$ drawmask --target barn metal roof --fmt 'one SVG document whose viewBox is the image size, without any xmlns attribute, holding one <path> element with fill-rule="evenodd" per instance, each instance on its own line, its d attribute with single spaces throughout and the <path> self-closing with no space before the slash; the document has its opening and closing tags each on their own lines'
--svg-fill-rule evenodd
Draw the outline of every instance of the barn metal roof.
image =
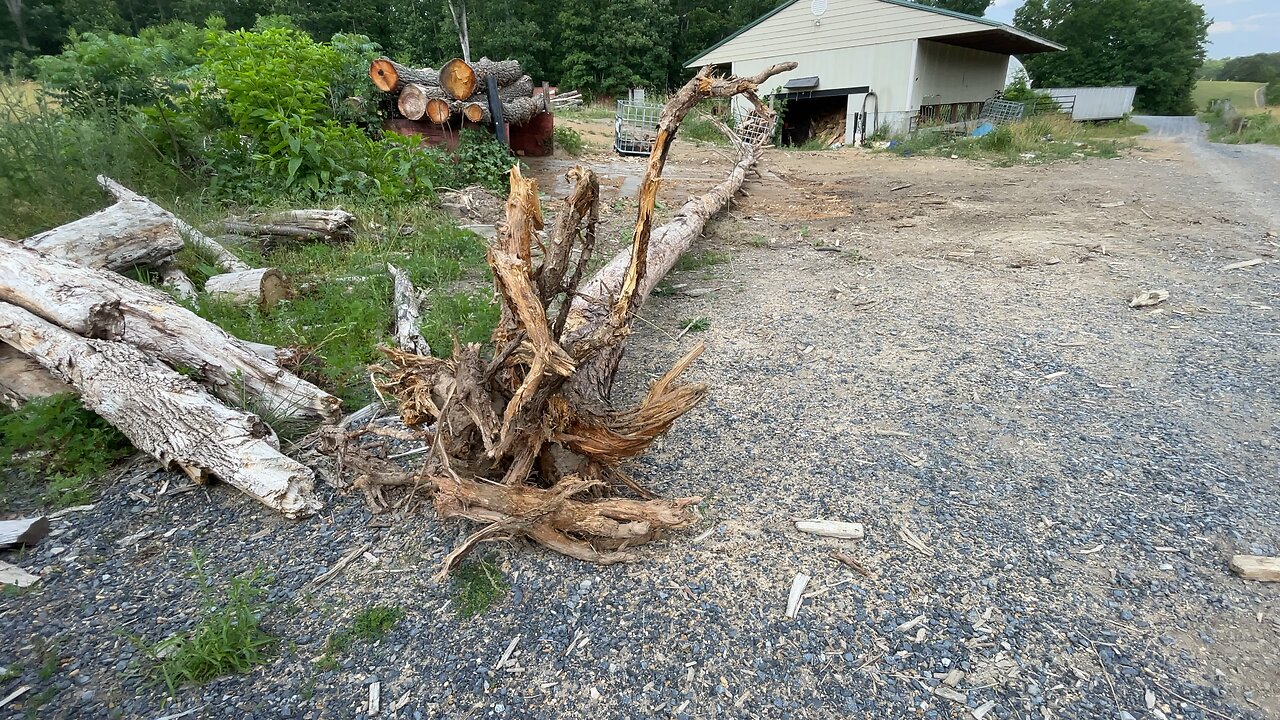
<svg viewBox="0 0 1280 720">
<path fill-rule="evenodd" d="M 907 0 L 878 0 L 886 3 L 927 12 L 931 12 L 988 26 L 990 29 L 964 33 L 956 33 L 923 38 L 933 41 L 967 48 L 1015 55 L 1066 50 L 1064 46 L 1020 29 L 1000 22 L 947 9 L 923 5 Z M 685 67 L 694 66 L 698 60 L 793 5 L 800 0 L 787 0 L 776 7 L 686 62 Z"/>
</svg>

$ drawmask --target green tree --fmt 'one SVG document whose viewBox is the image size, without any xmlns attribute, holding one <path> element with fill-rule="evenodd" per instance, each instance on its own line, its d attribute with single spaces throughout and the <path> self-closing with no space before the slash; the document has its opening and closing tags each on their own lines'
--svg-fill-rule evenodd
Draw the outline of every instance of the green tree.
<svg viewBox="0 0 1280 720">
<path fill-rule="evenodd" d="M 559 15 L 562 47 L 565 53 L 560 83 L 593 93 L 618 94 L 631 87 L 668 88 L 671 60 L 670 39 L 675 29 L 668 0 L 602 0 L 598 2 L 567 7 Z"/>
<path fill-rule="evenodd" d="M 1015 26 L 1065 45 L 1067 51 L 1029 55 L 1020 58 L 1038 87 L 1129 85 L 1138 87 L 1134 106 L 1143 111 L 1156 114 L 1189 114 L 1195 110 L 1191 95 L 1196 73 L 1203 63 L 1208 24 L 1202 7 L 1192 0 L 1028 0 L 1015 14 Z"/>
<path fill-rule="evenodd" d="M 983 16 L 994 0 L 915 0 L 919 4 L 926 5 L 958 12 L 978 17 Z"/>
</svg>

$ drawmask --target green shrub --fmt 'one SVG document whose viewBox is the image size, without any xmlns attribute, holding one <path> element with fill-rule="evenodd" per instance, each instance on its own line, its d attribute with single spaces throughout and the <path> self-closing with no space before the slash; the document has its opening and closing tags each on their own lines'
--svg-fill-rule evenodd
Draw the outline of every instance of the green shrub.
<svg viewBox="0 0 1280 720">
<path fill-rule="evenodd" d="M 688 115 L 679 128 L 679 135 L 685 139 L 712 143 L 719 145 L 727 145 L 728 139 L 724 133 L 705 114 L 695 112 Z"/>
<path fill-rule="evenodd" d="M 193 553 L 193 564 L 203 597 L 204 611 L 200 621 L 190 632 L 174 636 L 159 643 L 151 649 L 150 655 L 158 660 L 155 671 L 173 696 L 179 686 L 189 683 L 201 683 L 226 674 L 244 672 L 265 660 L 276 640 L 260 628 L 259 617 L 263 609 L 261 583 L 263 579 L 260 571 L 231 579 L 227 588 L 216 592 L 199 556 Z"/>
<path fill-rule="evenodd" d="M 1004 153 L 1014 148 L 1015 142 L 1013 130 L 1008 125 L 1001 125 L 977 140 L 978 145 L 984 149 L 993 152 Z"/>
<path fill-rule="evenodd" d="M 554 129 L 554 142 L 569 154 L 575 157 L 581 155 L 585 148 L 585 143 L 582 138 L 581 134 L 572 128 L 564 126 L 556 126 Z"/>
<path fill-rule="evenodd" d="M 0 409 L 0 473 L 14 475 L 4 481 L 0 502 L 6 504 L 26 496 L 39 495 L 45 504 L 56 507 L 83 504 L 89 500 L 88 483 L 105 472 L 117 461 L 133 451 L 125 437 L 98 416 L 83 408 L 76 395 L 64 394 L 31 401 L 16 410 Z"/>
<path fill-rule="evenodd" d="M 500 143 L 492 136 L 482 131 L 471 129 L 466 129 L 462 132 L 453 167 L 454 176 L 450 185 L 456 187 L 477 184 L 488 188 L 505 196 L 509 188 L 509 171 L 516 162 L 507 148 Z"/>
</svg>

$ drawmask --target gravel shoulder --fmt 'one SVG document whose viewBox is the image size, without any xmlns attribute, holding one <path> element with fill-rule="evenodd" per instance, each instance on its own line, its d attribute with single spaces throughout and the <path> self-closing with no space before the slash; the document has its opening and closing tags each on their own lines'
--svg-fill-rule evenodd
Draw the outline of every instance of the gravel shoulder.
<svg viewBox="0 0 1280 720">
<path fill-rule="evenodd" d="M 427 511 L 372 518 L 357 495 L 326 489 L 323 515 L 298 523 L 279 520 L 221 486 L 176 494 L 178 476 L 135 467 L 31 554 L 4 557 L 44 577 L 34 589 L 0 598 L 0 664 L 17 668 L 0 692 L 31 686 L 0 718 L 151 718 L 190 710 L 193 718 L 366 718 L 369 684 L 380 682 L 383 717 L 673 718 L 1280 718 L 1280 586 L 1242 582 L 1225 568 L 1231 553 L 1280 554 L 1277 224 L 1257 195 L 1243 194 L 1184 144 L 1147 140 L 1148 147 L 1116 160 L 999 168 L 956 160 L 842 152 L 771 154 L 733 213 L 715 223 L 701 247 L 728 255 L 728 262 L 673 274 L 644 311 L 644 328 L 630 345 L 622 383 L 634 395 L 698 339 L 710 346 L 689 377 L 712 384 L 712 394 L 636 465 L 637 478 L 668 496 L 704 495 L 705 524 L 654 546 L 637 565 L 595 568 L 522 545 L 491 545 L 512 592 L 486 614 L 463 620 L 452 610 L 452 589 L 431 579 L 437 564 L 469 528 L 439 522 Z M 261 566 L 271 575 L 264 627 L 283 641 L 269 664 L 169 696 L 148 677 L 142 648 L 193 625 L 201 599 L 189 568 L 192 551 L 202 554 L 218 583 Z M 406 616 L 383 640 L 355 645 L 332 670 L 316 666 L 328 637 L 372 604 L 399 606 Z M 714 149 L 681 145 L 662 198 L 667 210 L 715 180 L 729 161 Z M 608 247 L 626 224 L 628 161 L 603 158 Z M 868 528 L 861 543 L 797 534 L 791 522 L 805 517 L 860 521 Z M 797 619 L 784 618 L 788 589 L 801 571 L 813 577 Z M 346 554 L 367 546 L 369 551 L 324 587 L 311 583 Z M 1171 297 L 1155 309 L 1129 309 L 1129 295 L 1160 287 Z M 529 163 L 546 189 L 564 166 Z M 868 569 L 866 577 L 831 558 L 832 551 L 850 554 Z M 953 669 L 964 672 L 954 694 L 937 687 Z M 695 316 L 708 319 L 706 331 L 677 334 Z M 1254 257 L 1267 263 L 1231 272 L 1222 267 Z M 495 666 L 518 635 L 509 664 Z"/>
</svg>

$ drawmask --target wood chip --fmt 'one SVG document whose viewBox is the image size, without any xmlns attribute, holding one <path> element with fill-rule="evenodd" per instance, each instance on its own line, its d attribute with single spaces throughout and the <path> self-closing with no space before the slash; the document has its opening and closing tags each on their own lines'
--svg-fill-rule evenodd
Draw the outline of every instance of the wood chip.
<svg viewBox="0 0 1280 720">
<path fill-rule="evenodd" d="M 73 513 L 91 510 L 95 507 L 95 504 L 84 504 L 65 508 L 54 513 L 49 516 L 50 519 L 60 519 L 68 515 Z"/>
<path fill-rule="evenodd" d="M 961 704 L 967 704 L 968 700 L 967 694 L 944 685 L 939 685 L 933 689 L 933 694 L 937 696 L 945 698 Z"/>
<path fill-rule="evenodd" d="M 996 703 L 994 700 L 989 700 L 978 707 L 970 711 L 975 720 L 982 720 L 995 707 Z"/>
<path fill-rule="evenodd" d="M 837 552 L 833 552 L 829 555 L 839 562 L 849 567 L 863 576 L 870 577 L 870 572 L 861 562 L 846 554 Z"/>
<path fill-rule="evenodd" d="M 795 526 L 799 531 L 820 536 L 844 539 L 863 539 L 865 535 L 865 530 L 862 523 L 858 523 L 824 520 L 795 520 Z"/>
<path fill-rule="evenodd" d="M 335 577 L 348 565 L 356 559 L 361 556 L 372 547 L 372 543 L 366 543 L 365 545 L 350 552 L 336 563 L 333 568 L 314 579 L 311 583 L 317 587 L 324 585 Z"/>
<path fill-rule="evenodd" d="M 1227 271 L 1246 268 L 1256 266 L 1264 263 L 1264 260 L 1257 258 L 1249 260 L 1243 261 L 1230 264 L 1222 268 L 1223 271 Z"/>
<path fill-rule="evenodd" d="M 32 686 L 21 686 L 2 699 L 0 699 L 0 708 L 2 708 L 11 702 L 24 694 L 30 690 Z"/>
<path fill-rule="evenodd" d="M 1106 545 L 1101 543 L 1096 546 L 1092 548 L 1083 550 L 1075 550 L 1071 551 L 1072 554 L 1083 555 L 1087 555 L 1094 554 L 1103 550 Z"/>
<path fill-rule="evenodd" d="M 904 525 L 899 527 L 899 532 L 901 539 L 913 548 L 926 555 L 930 556 L 934 555 L 934 551 L 927 545 L 911 530 Z"/>
<path fill-rule="evenodd" d="M 941 681 L 944 684 L 955 688 L 964 678 L 966 674 L 963 670 L 957 669 L 951 669 Z"/>
<path fill-rule="evenodd" d="M 1041 379 L 1045 381 L 1051 381 L 1061 377 L 1067 374 L 1067 371 L 1058 371 L 1044 375 Z"/>
<path fill-rule="evenodd" d="M 1230 569 L 1244 579 L 1265 582 L 1280 582 L 1280 557 L 1273 557 L 1246 555 L 1236 555 L 1230 559 Z"/>
<path fill-rule="evenodd" d="M 500 669 L 505 666 L 508 661 L 511 657 L 521 638 L 521 634 L 517 634 L 509 643 L 495 666 L 495 670 Z"/>
<path fill-rule="evenodd" d="M 1112 202 L 1101 203 L 1096 206 L 1101 209 L 1108 209 L 1112 208 L 1121 207 L 1125 205 L 1125 201 L 1114 201 Z"/>
<path fill-rule="evenodd" d="M 787 618 L 794 619 L 797 614 L 803 598 L 804 591 L 810 580 L 810 576 L 804 573 L 797 573 L 793 580 L 787 604 L 786 613 Z"/>
<path fill-rule="evenodd" d="M 1130 308 L 1139 308 L 1153 306 L 1161 303 L 1165 301 L 1169 298 L 1169 291 L 1160 289 L 1140 292 L 1134 295 L 1129 299 L 1128 304 Z"/>
<path fill-rule="evenodd" d="M 375 681 L 368 686 L 368 715 L 377 715 L 380 711 L 380 689 L 381 685 L 380 681 Z"/>
</svg>

